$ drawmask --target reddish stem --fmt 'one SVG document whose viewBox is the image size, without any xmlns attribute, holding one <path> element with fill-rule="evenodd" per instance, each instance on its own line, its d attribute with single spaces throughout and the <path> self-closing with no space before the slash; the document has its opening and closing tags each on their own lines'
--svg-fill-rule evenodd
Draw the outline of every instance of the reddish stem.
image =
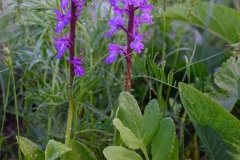
<svg viewBox="0 0 240 160">
<path fill-rule="evenodd" d="M 71 6 L 71 13 L 70 28 L 70 45 L 69 49 L 70 55 L 70 60 L 73 60 L 75 55 L 75 28 L 77 20 L 75 14 L 76 16 L 76 7 L 74 3 L 72 1 Z M 72 88 L 73 81 L 74 77 L 74 68 L 73 64 L 70 63 L 70 88 Z"/>
<path fill-rule="evenodd" d="M 130 35 L 133 35 L 134 19 L 134 7 L 133 5 L 129 5 L 129 11 L 128 9 L 129 13 L 128 24 L 128 28 L 127 33 L 128 31 L 127 38 L 127 53 L 125 57 L 127 64 L 126 81 L 125 87 L 125 91 L 130 92 L 131 88 L 131 80 L 132 64 L 132 51 L 133 51 L 130 46 L 131 42 L 135 41 L 134 40 L 134 38 Z"/>
</svg>

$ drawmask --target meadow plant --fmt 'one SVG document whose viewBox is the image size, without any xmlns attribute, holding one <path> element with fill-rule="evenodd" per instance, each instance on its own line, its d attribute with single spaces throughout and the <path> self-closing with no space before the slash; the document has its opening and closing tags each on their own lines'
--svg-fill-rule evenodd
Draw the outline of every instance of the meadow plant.
<svg viewBox="0 0 240 160">
<path fill-rule="evenodd" d="M 109 0 L 113 8 L 115 15 L 114 19 L 109 20 L 108 24 L 111 28 L 106 35 L 106 38 L 110 36 L 118 30 L 122 30 L 126 33 L 127 37 L 127 45 L 123 46 L 117 44 L 113 44 L 113 43 L 108 44 L 108 48 L 109 54 L 106 59 L 106 63 L 109 64 L 113 63 L 117 58 L 117 54 L 121 54 L 124 55 L 127 63 L 127 71 L 126 78 L 125 91 L 130 92 L 131 88 L 131 83 L 132 61 L 132 52 L 134 51 L 138 53 L 142 53 L 140 52 L 144 49 L 144 45 L 142 42 L 144 34 L 140 34 L 138 31 L 143 23 L 153 24 L 152 19 L 150 14 L 148 14 L 152 11 L 153 5 L 149 4 L 148 4 L 146 0 Z M 125 29 L 125 22 L 124 15 L 126 15 L 128 19 L 127 22 L 127 26 Z M 141 12 L 137 14 L 136 13 L 137 10 L 140 10 Z"/>
<path fill-rule="evenodd" d="M 104 51 L 106 45 L 105 41 L 100 42 L 104 33 L 102 24 L 98 18 L 97 25 L 93 25 L 91 19 L 86 25 L 76 24 L 87 1 L 91 6 L 98 7 L 98 17 L 101 17 L 103 1 L 67 0 L 48 1 L 30 0 L 18 0 L 13 6 L 11 12 L 0 13 L 1 42 L 7 43 L 1 50 L 4 54 L 6 69 L 0 71 L 0 81 L 3 100 L 3 113 L 0 140 L 0 159 L 14 159 L 15 146 L 11 148 L 11 136 L 17 134 L 18 148 L 18 159 L 22 159 L 20 149 L 24 155 L 24 159 L 33 160 L 52 160 L 59 159 L 64 160 L 79 159 L 90 160 L 103 159 L 103 155 L 108 160 L 120 160 L 124 159 L 135 160 L 152 160 L 207 159 L 226 159 L 239 160 L 240 150 L 240 144 L 239 135 L 240 131 L 239 110 L 239 84 L 240 80 L 239 41 L 240 16 L 238 11 L 213 3 L 188 1 L 173 6 L 173 1 L 169 6 L 167 2 L 153 1 L 155 8 L 163 8 L 163 10 L 158 10 L 153 14 L 157 17 L 155 26 L 150 32 L 158 35 L 152 37 L 151 51 L 143 59 L 137 56 L 134 60 L 135 67 L 134 76 L 144 78 L 145 82 L 139 80 L 134 95 L 130 95 L 131 87 L 132 57 L 133 52 L 141 53 L 145 47 L 142 41 L 146 35 L 140 27 L 145 23 L 152 24 L 151 12 L 154 6 L 147 3 L 147 0 L 109 0 L 114 12 L 114 18 L 109 20 L 110 29 L 105 36 L 109 37 L 119 30 L 123 30 L 127 44 L 109 43 L 108 48 L 109 54 L 106 58 L 106 63 L 110 64 L 117 60 L 118 54 L 123 55 L 126 61 L 126 79 L 125 90 L 120 95 L 118 101 L 118 107 L 115 108 L 118 91 L 116 83 L 110 83 L 118 72 L 103 68 L 101 54 L 96 54 L 93 61 L 91 56 L 90 76 L 85 76 L 85 70 L 82 65 L 82 54 L 75 54 L 75 44 L 77 27 L 81 28 L 87 41 L 78 36 L 82 44 L 87 44 L 90 53 Z M 212 55 L 211 50 L 219 51 L 220 45 L 205 44 L 197 43 L 192 51 L 192 42 L 185 25 L 177 22 L 169 23 L 169 20 L 177 20 L 199 26 L 189 31 L 210 31 L 220 37 L 216 42 L 222 44 L 231 43 L 234 51 L 232 56 L 220 66 L 216 65 L 217 59 L 210 62 L 208 60 L 219 57 L 222 61 L 226 51 Z M 54 10 L 57 22 L 55 29 L 54 45 L 57 50 L 56 60 L 60 59 L 66 54 L 66 62 L 70 67 L 69 89 L 62 78 L 66 77 L 57 74 L 59 60 L 55 65 L 51 64 L 52 46 L 48 33 L 52 31 L 51 19 Z M 214 85 L 207 80 L 198 64 L 207 61 L 212 65 L 206 66 L 206 72 L 212 70 L 210 66 L 218 67 L 214 75 Z M 23 23 L 24 32 L 13 29 L 17 34 L 8 34 L 9 26 L 1 28 L 10 22 L 12 16 L 17 17 L 19 24 Z M 11 128 L 11 117 L 14 113 L 17 125 L 15 134 Z M 205 48 L 199 57 L 205 57 L 208 51 L 209 56 L 205 59 L 198 59 L 199 47 Z M 82 82 L 73 89 L 73 81 L 75 76 L 82 77 L 80 81 L 77 77 L 75 83 Z M 40 143 L 41 147 L 25 137 L 21 137 L 20 132 L 22 136 L 28 136 Z M 66 102 L 69 103 L 67 121 L 65 117 L 65 111 Z M 209 42 L 204 33 L 202 42 Z M 8 77 L 4 77 L 2 72 L 9 71 Z M 95 74 L 94 70 L 99 68 L 102 72 Z M 74 135 L 71 140 L 72 125 L 74 127 Z M 53 9 L 54 4 L 59 3 L 58 9 Z M 113 136 L 112 120 L 116 131 Z M 55 140 L 63 140 L 65 134 L 65 144 Z M 197 88 L 201 88 L 204 93 L 195 89 L 193 85 Z M 187 76 L 189 85 L 184 84 Z M 170 92 L 171 87 L 179 90 Z M 164 40 L 159 42 L 157 37 L 161 37 Z M 178 48 L 183 45 L 191 48 Z M 105 73 L 112 76 L 106 79 Z M 62 128 L 65 128 L 66 121 L 66 132 L 62 132 Z M 166 92 L 164 84 L 170 89 Z M 87 86 L 85 90 L 82 90 L 81 86 Z M 90 100 L 84 98 L 90 94 Z M 52 86 L 48 85 L 51 81 L 52 72 Z M 84 144 L 91 146 L 92 151 Z M 46 19 L 43 18 L 42 14 L 46 14 Z M 208 12 L 202 12 L 208 7 Z M 17 16 L 13 14 L 16 8 Z M 13 40 L 10 45 L 7 40 Z M 22 17 L 26 21 L 19 21 Z M 74 112 L 74 126 L 72 124 Z M 29 38 L 29 41 L 21 41 Z M 167 70 L 171 70 L 167 76 Z M 49 128 L 45 128 L 47 122 Z M 161 60 L 158 55 L 162 54 Z M 0 10 L 2 4 L 0 0 Z M 151 99 L 155 97 L 159 100 Z M 49 139 L 50 135 L 54 139 Z"/>
<path fill-rule="evenodd" d="M 57 34 L 57 37 L 54 37 L 55 42 L 55 46 L 58 52 L 56 58 L 59 59 L 63 56 L 67 49 L 68 51 L 69 49 L 69 59 L 67 60 L 70 64 L 70 80 L 69 101 L 69 106 L 67 124 L 66 135 L 65 139 L 66 138 L 65 142 L 67 146 L 70 146 L 70 139 L 72 123 L 74 106 L 72 91 L 74 75 L 76 75 L 80 77 L 84 76 L 84 69 L 82 66 L 82 54 L 77 57 L 75 55 L 75 27 L 78 19 L 85 5 L 85 0 L 84 0 L 80 2 L 77 0 L 71 0 L 71 1 L 70 5 L 68 0 L 62 0 L 60 6 L 61 10 L 55 9 L 54 10 L 56 17 L 57 22 L 55 30 Z M 67 34 L 63 32 L 63 30 L 65 26 L 69 25 L 70 23 L 70 34 Z M 71 6 L 70 8 L 68 7 Z"/>
</svg>

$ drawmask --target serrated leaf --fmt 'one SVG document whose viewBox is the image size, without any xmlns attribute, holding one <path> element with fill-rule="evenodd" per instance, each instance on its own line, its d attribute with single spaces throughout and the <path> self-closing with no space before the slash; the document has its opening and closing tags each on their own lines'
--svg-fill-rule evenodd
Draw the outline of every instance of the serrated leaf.
<svg viewBox="0 0 240 160">
<path fill-rule="evenodd" d="M 141 129 L 143 117 L 141 111 L 137 102 L 133 96 L 130 93 L 126 92 L 121 92 L 120 96 L 119 97 L 119 104 L 118 117 L 127 128 L 129 128 L 139 139 L 141 136 Z"/>
<path fill-rule="evenodd" d="M 73 140 L 71 140 L 71 146 L 72 150 L 66 153 L 66 160 L 71 160 L 75 159 L 82 160 L 97 160 L 96 156 L 94 154 L 88 147 L 81 143 L 77 141 Z"/>
<path fill-rule="evenodd" d="M 18 139 L 17 140 L 20 148 L 24 155 L 24 159 L 27 160 L 44 160 L 44 152 L 39 146 L 28 139 L 20 136 L 16 138 Z M 19 142 L 20 140 L 20 144 Z"/>
<path fill-rule="evenodd" d="M 148 144 L 152 139 L 156 132 L 157 131 L 160 118 L 162 118 L 162 114 L 161 116 L 160 111 L 158 103 L 156 100 L 151 100 L 146 107 L 143 118 L 143 122 L 141 132 L 141 138 L 145 145 L 146 147 Z"/>
<path fill-rule="evenodd" d="M 240 78 L 240 69 L 239 71 L 240 65 L 240 61 L 236 61 L 235 58 L 236 57 L 230 57 L 227 61 L 223 63 L 221 67 L 219 67 L 217 71 L 214 75 L 214 81 L 216 85 L 221 89 L 213 92 L 206 94 L 215 100 L 220 104 L 224 106 L 226 109 L 230 111 L 234 106 L 236 102 L 240 99 L 240 93 L 239 95 L 240 90 L 239 86 Z"/>
<path fill-rule="evenodd" d="M 62 155 L 66 153 L 67 152 L 71 151 L 71 148 L 70 148 L 63 144 L 54 140 L 49 140 L 49 141 L 46 147 L 45 154 L 45 160 L 54 160 L 58 158 Z"/>
<path fill-rule="evenodd" d="M 106 160 L 143 160 L 141 156 L 135 152 L 131 150 L 126 149 L 126 148 L 115 146 L 110 146 L 106 148 L 105 148 L 103 152 L 105 157 L 108 159 Z"/>
<path fill-rule="evenodd" d="M 239 160 L 239 158 L 235 158 L 240 152 L 240 122 L 232 115 L 222 106 L 212 99 L 199 91 L 188 85 L 187 84 L 179 83 L 179 89 L 181 100 L 187 113 L 197 132 L 210 158 L 210 159 L 225 160 L 229 159 L 230 160 Z"/>
<path fill-rule="evenodd" d="M 129 128 L 125 127 L 119 119 L 115 118 L 113 121 L 114 126 L 117 128 L 120 133 L 121 138 L 124 143 L 130 148 L 133 149 L 137 149 L 142 148 L 142 143 L 136 136 Z"/>
<path fill-rule="evenodd" d="M 170 157 L 170 156 L 173 151 L 175 138 L 176 136 L 175 130 L 175 126 L 173 121 L 172 118 L 168 117 L 166 118 L 164 118 L 160 121 L 159 128 L 156 134 L 153 139 L 151 148 L 152 152 L 152 160 L 171 160 Z"/>
<path fill-rule="evenodd" d="M 233 9 L 228 8 L 225 6 L 215 4 L 213 7 L 212 12 L 210 19 L 210 23 L 208 28 L 210 32 L 212 32 L 231 44 L 232 43 L 236 43 L 239 41 L 238 36 L 239 38 L 238 32 L 239 34 L 240 22 L 240 15 L 238 11 Z M 174 5 L 173 7 L 169 8 L 168 7 L 165 13 L 165 15 L 166 19 L 177 20 L 188 22 L 189 20 L 189 13 L 190 3 L 184 3 L 182 4 Z M 192 9 L 192 24 L 196 25 L 202 28 L 204 28 L 205 23 L 208 13 L 209 3 L 199 2 L 195 2 Z"/>
</svg>

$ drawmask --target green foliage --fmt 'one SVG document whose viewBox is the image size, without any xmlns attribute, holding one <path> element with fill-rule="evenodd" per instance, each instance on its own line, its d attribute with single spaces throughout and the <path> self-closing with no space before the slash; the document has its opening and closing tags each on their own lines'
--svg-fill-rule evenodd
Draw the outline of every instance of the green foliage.
<svg viewBox="0 0 240 160">
<path fill-rule="evenodd" d="M 170 159 L 172 155 L 171 154 L 176 154 L 174 150 L 174 153 L 173 152 L 173 151 L 176 139 L 175 125 L 174 124 L 173 120 L 169 117 L 162 119 L 159 125 L 158 131 L 157 132 L 153 139 L 152 146 L 151 144 L 152 155 L 152 159 L 155 160 L 173 160 L 171 159 Z"/>
<path fill-rule="evenodd" d="M 174 145 L 174 147 L 169 159 L 172 160 L 179 160 L 179 145 L 178 138 L 179 137 L 175 136 Z"/>
<path fill-rule="evenodd" d="M 235 0 L 221 0 L 228 6 L 214 5 L 212 12 L 208 12 L 210 4 L 192 0 L 180 4 L 180 1 L 150 1 L 155 4 L 152 15 L 154 23 L 143 28 L 139 32 L 146 30 L 149 36 L 144 36 L 144 42 L 145 50 L 140 54 L 133 53 L 132 92 L 137 101 L 127 93 L 122 93 L 118 109 L 118 95 L 124 89 L 125 67 L 124 58 L 118 58 L 118 62 L 111 65 L 105 65 L 105 58 L 108 54 L 107 47 L 108 43 L 126 44 L 125 32 L 118 32 L 109 39 L 104 36 L 108 29 L 107 21 L 112 18 L 113 11 L 108 2 L 103 0 L 98 1 L 86 0 L 87 4 L 76 26 L 76 53 L 83 49 L 84 65 L 86 76 L 74 79 L 74 85 L 73 90 L 75 106 L 72 137 L 71 150 L 62 155 L 59 159 L 105 159 L 102 150 L 107 146 L 112 144 L 113 139 L 117 139 L 113 132 L 112 118 L 117 114 L 117 118 L 114 122 L 119 133 L 119 139 L 123 142 L 120 147 L 116 146 L 108 147 L 104 150 L 108 159 L 119 159 L 128 158 L 134 160 L 152 158 L 151 147 L 154 138 L 161 127 L 160 122 L 164 116 L 172 117 L 178 129 L 178 135 L 181 139 L 181 159 L 193 159 L 194 151 L 200 151 L 199 159 L 204 159 L 205 151 L 201 149 L 201 143 L 193 147 L 193 130 L 188 128 L 189 119 L 183 114 L 175 85 L 179 81 L 186 81 L 186 76 L 190 82 L 196 84 L 203 79 L 210 79 L 211 73 L 204 73 L 199 79 L 200 68 L 196 64 L 207 61 L 206 71 L 211 71 L 218 66 L 228 55 L 223 52 L 213 57 L 209 54 L 214 54 L 226 49 L 226 44 L 223 40 L 229 43 L 239 42 L 239 12 L 228 7 L 239 9 L 239 2 Z M 0 103 L 4 106 L 0 108 L 0 114 L 2 127 L 0 153 L 0 159 L 21 159 L 16 149 L 17 145 L 13 139 L 17 133 L 15 116 L 19 117 L 20 135 L 34 140 L 38 145 L 25 138 L 19 137 L 20 141 L 19 145 L 26 159 L 37 151 L 38 160 L 44 159 L 44 152 L 40 149 L 45 147 L 51 138 L 63 142 L 65 137 L 66 118 L 68 103 L 68 87 L 69 65 L 66 61 L 68 54 L 61 60 L 55 60 L 56 51 L 53 40 L 56 22 L 53 8 L 60 8 L 60 0 L 49 1 L 45 0 L 33 0 L 1 1 L 3 5 L 0 14 L 0 63 Z M 231 58 L 222 65 L 215 74 L 215 82 L 218 88 L 208 95 L 213 98 L 238 117 L 240 112 L 238 108 L 239 92 L 239 61 Z M 213 150 L 221 155 L 228 151 L 229 145 L 233 148 L 239 148 L 239 143 L 233 143 L 229 140 L 220 143 L 224 138 L 211 129 L 202 127 L 206 130 L 200 133 L 209 141 L 209 151 Z M 3 61 L 7 61 L 3 54 L 2 45 L 6 46 L 10 49 L 14 71 L 15 83 L 9 80 L 9 68 L 4 65 Z M 178 159 L 178 140 L 176 135 L 173 145 L 171 138 L 171 148 L 165 147 L 164 156 L 165 152 L 170 154 L 168 159 L 173 160 Z M 14 95 L 12 83 L 16 84 L 18 115 L 14 111 Z M 208 34 L 207 38 L 202 34 L 202 30 L 191 25 L 198 26 L 219 36 L 221 38 Z M 196 61 L 199 56 L 201 48 L 205 48 L 205 58 L 210 60 Z M 229 123 L 226 119 L 216 124 L 224 126 Z M 229 153 L 230 157 L 239 158 L 239 153 Z M 195 49 L 194 38 L 204 41 L 197 41 Z M 229 136 L 233 131 L 228 128 Z M 134 138 L 137 142 L 132 142 L 130 138 Z M 214 141 L 219 142 L 213 148 Z M 57 152 L 52 154 L 60 155 L 57 148 Z M 184 58 L 185 56 L 188 64 L 185 64 Z M 130 147 L 139 149 L 133 151 Z M 206 22 L 210 17 L 210 24 Z M 191 153 L 184 154 L 184 150 Z M 205 83 L 204 87 L 211 85 Z M 175 23 L 170 23 L 171 19 Z M 150 100 L 154 98 L 158 100 Z M 161 143 L 165 143 L 164 139 Z"/>
<path fill-rule="evenodd" d="M 240 128 L 240 122 L 223 107 L 209 97 L 205 95 L 199 91 L 193 88 L 186 84 L 179 83 L 179 90 L 181 99 L 185 109 L 190 118 L 190 119 L 194 126 L 204 146 L 207 151 L 210 159 L 227 160 L 225 159 L 234 160 L 239 160 L 235 157 L 240 154 L 240 142 L 239 138 Z"/>
<path fill-rule="evenodd" d="M 97 159 L 92 151 L 83 144 L 77 141 L 73 140 L 72 139 L 71 147 L 72 148 L 70 148 L 63 144 L 54 140 L 50 140 L 47 145 L 46 148 L 45 153 L 44 155 L 44 151 L 36 144 L 26 138 L 22 137 L 20 137 L 16 139 L 18 139 L 18 143 L 20 146 L 20 148 L 22 151 L 26 160 L 54 160 L 59 158 L 64 155 L 66 160 L 75 159 L 86 160 L 97 160 Z"/>
<path fill-rule="evenodd" d="M 97 159 L 93 152 L 86 146 L 84 144 L 74 140 L 71 141 L 71 146 L 72 150 L 66 153 L 65 158 L 67 160 L 77 159 L 80 160 L 97 160 Z"/>
<path fill-rule="evenodd" d="M 216 91 L 206 94 L 215 100 L 220 104 L 230 111 L 234 106 L 236 102 L 240 99 L 240 93 L 239 95 L 240 89 L 239 87 L 240 83 L 240 70 L 239 72 L 240 65 L 240 61 L 235 58 L 237 57 L 233 56 L 223 63 L 221 67 L 219 67 L 217 71 L 214 75 L 214 81 L 215 83 L 220 89 Z"/>
<path fill-rule="evenodd" d="M 113 121 L 114 126 L 117 128 L 120 133 L 120 135 L 123 141 L 129 148 L 133 149 L 137 149 L 142 148 L 142 144 L 143 145 L 140 139 L 139 140 L 136 136 L 129 128 L 125 127 L 119 119 L 115 118 Z"/>
<path fill-rule="evenodd" d="M 106 148 L 105 148 L 103 152 L 105 156 L 107 159 L 108 160 L 123 160 L 124 157 L 124 160 L 143 160 L 141 156 L 135 152 L 131 150 L 129 150 L 125 148 L 117 146 L 110 146 Z"/>
<path fill-rule="evenodd" d="M 141 132 L 141 137 L 146 147 L 151 140 L 153 136 L 156 132 L 158 128 L 158 123 L 155 123 L 160 121 L 161 118 L 162 120 L 162 115 L 161 115 L 158 103 L 156 100 L 151 100 L 146 107 L 145 110 L 143 118 L 143 122 Z"/>
<path fill-rule="evenodd" d="M 139 139 L 141 136 L 141 129 L 143 118 L 143 117 L 139 108 L 139 106 L 137 102 L 131 94 L 127 92 L 122 92 L 119 97 L 119 105 L 118 116 L 119 118 L 126 127 L 128 127 Z"/>
<path fill-rule="evenodd" d="M 240 15 L 238 11 L 233 9 L 227 8 L 226 6 L 218 5 L 214 5 L 210 19 L 210 23 L 208 29 L 213 33 L 217 35 L 229 43 L 236 43 L 239 41 L 238 36 L 239 38 L 240 19 Z M 208 15 L 207 8 L 209 8 L 209 3 L 197 2 L 194 3 L 192 10 L 191 19 L 192 24 L 196 25 L 202 28 L 204 28 L 207 16 Z M 188 23 L 189 19 L 189 9 L 190 5 L 189 3 L 185 3 L 183 4 L 179 4 L 167 9 L 167 10 L 164 15 L 165 15 L 166 19 L 183 21 Z"/>
<path fill-rule="evenodd" d="M 16 138 L 18 139 L 17 140 L 20 148 L 24 155 L 24 159 L 27 160 L 44 160 L 44 152 L 39 146 L 28 139 L 20 136 Z"/>
<path fill-rule="evenodd" d="M 167 160 L 170 156 L 176 159 L 178 152 L 178 142 L 176 138 L 175 126 L 171 118 L 166 118 L 162 119 L 162 114 L 160 111 L 159 106 L 156 100 L 151 100 L 146 107 L 143 118 L 139 107 L 135 99 L 130 93 L 126 92 L 122 92 L 119 97 L 119 101 L 118 116 L 120 112 L 122 114 L 113 120 L 114 125 L 120 133 L 121 138 L 125 145 L 129 148 L 134 150 L 141 149 L 146 159 L 149 160 L 149 157 L 147 152 L 147 148 L 148 144 L 152 141 L 152 153 L 153 159 L 163 160 Z M 109 160 L 116 158 L 116 159 L 125 158 L 123 152 L 128 152 L 132 155 L 126 159 L 135 160 L 131 157 L 135 156 L 138 157 L 136 153 L 121 147 L 107 147 L 103 152 L 106 158 Z M 141 128 L 139 138 L 134 131 L 135 128 L 137 129 Z M 136 122 L 139 119 L 143 121 L 140 123 Z M 160 118 L 162 120 L 159 125 Z M 119 154 L 115 154 L 115 152 L 119 152 Z M 136 126 L 132 127 L 135 123 Z M 125 124 L 121 123 L 125 121 Z M 133 112 L 136 112 L 135 115 Z M 174 150 L 174 146 L 176 147 Z M 128 120 L 125 119 L 128 118 Z"/>
<path fill-rule="evenodd" d="M 72 150 L 70 149 L 72 148 L 70 148 L 63 144 L 54 140 L 50 140 L 47 145 L 46 147 L 45 154 L 45 160 L 54 160 L 60 157 L 66 153 Z"/>
</svg>

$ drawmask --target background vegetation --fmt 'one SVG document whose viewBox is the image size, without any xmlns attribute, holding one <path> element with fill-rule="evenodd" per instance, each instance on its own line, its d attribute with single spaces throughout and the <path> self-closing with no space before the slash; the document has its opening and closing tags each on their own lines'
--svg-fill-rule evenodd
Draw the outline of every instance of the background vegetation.
<svg viewBox="0 0 240 160">
<path fill-rule="evenodd" d="M 155 7 L 153 13 L 154 24 L 144 28 L 148 35 L 144 38 L 145 50 L 141 55 L 134 54 L 132 88 L 131 93 L 138 102 L 142 113 L 148 101 L 155 98 L 158 102 L 165 116 L 173 117 L 179 142 L 180 158 L 203 159 L 208 159 L 202 143 L 199 139 L 194 128 L 181 104 L 178 91 L 178 82 L 184 82 L 190 84 L 202 92 L 206 93 L 221 104 L 239 119 L 240 113 L 238 101 L 239 97 L 239 76 L 237 72 L 239 64 L 238 58 L 240 25 L 240 4 L 238 0 L 221 0 L 216 1 L 192 0 L 181 1 L 175 0 L 151 0 Z M 1 126 L 0 149 L 0 159 L 17 159 L 19 154 L 15 136 L 18 132 L 16 120 L 19 120 L 19 132 L 21 136 L 26 137 L 44 148 L 50 139 L 64 141 L 68 103 L 68 71 L 69 65 L 65 59 L 55 60 L 56 52 L 53 41 L 56 20 L 53 9 L 59 6 L 59 0 L 44 1 L 32 0 L 25 0 L 7 1 L 0 1 L 0 85 L 0 118 Z M 107 0 L 87 1 L 87 5 L 76 27 L 76 52 L 80 53 L 80 49 L 84 49 L 83 56 L 85 60 L 84 65 L 87 74 L 83 77 L 74 79 L 74 101 L 77 109 L 74 113 L 73 128 L 73 138 L 83 143 L 91 149 L 99 159 L 104 159 L 103 149 L 113 143 L 114 126 L 112 124 L 118 105 L 118 95 L 124 90 L 125 78 L 124 58 L 120 58 L 112 65 L 106 65 L 105 58 L 108 54 L 107 47 L 108 43 L 113 42 L 123 44 L 126 40 L 123 33 L 119 32 L 110 38 L 104 36 L 108 30 L 107 21 L 111 18 L 113 13 Z M 4 51 L 4 47 L 9 49 L 9 55 Z M 231 58 L 223 66 L 219 68 L 230 56 Z M 218 67 L 220 72 L 214 74 Z"/>
</svg>

